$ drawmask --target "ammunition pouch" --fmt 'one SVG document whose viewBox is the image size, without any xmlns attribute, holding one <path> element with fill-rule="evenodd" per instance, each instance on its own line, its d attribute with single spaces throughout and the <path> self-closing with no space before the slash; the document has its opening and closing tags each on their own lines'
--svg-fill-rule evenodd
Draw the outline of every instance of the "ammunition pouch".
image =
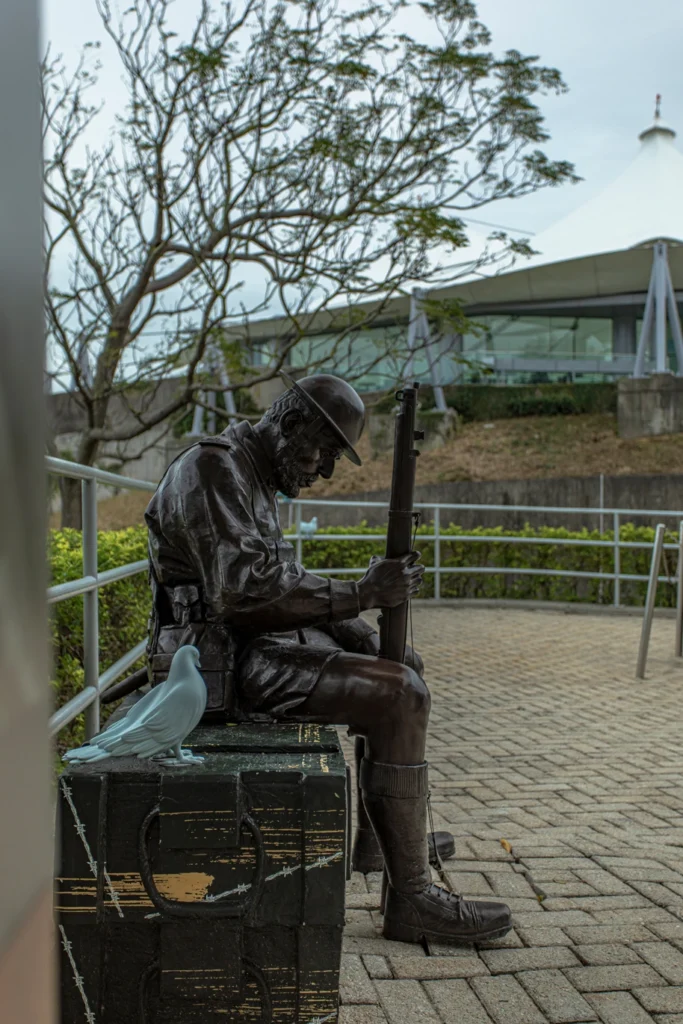
<svg viewBox="0 0 683 1024">
<path fill-rule="evenodd" d="M 207 704 L 203 720 L 242 720 L 235 699 L 234 675 L 237 647 L 237 639 L 232 628 L 225 624 L 206 621 L 204 608 L 199 589 L 196 585 L 184 584 L 173 587 L 163 587 L 166 608 L 172 611 L 173 624 L 160 624 L 154 632 L 154 644 L 149 653 L 149 661 L 152 686 L 158 685 L 167 679 L 174 654 L 182 646 L 189 644 L 197 647 L 200 653 L 200 670 L 207 686 Z"/>
</svg>

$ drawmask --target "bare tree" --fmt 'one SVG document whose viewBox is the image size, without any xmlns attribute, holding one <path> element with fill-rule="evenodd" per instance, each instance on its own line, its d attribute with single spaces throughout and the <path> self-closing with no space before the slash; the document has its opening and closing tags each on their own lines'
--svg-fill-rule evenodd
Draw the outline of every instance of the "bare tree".
<svg viewBox="0 0 683 1024">
<path fill-rule="evenodd" d="M 232 384 L 247 387 L 276 375 L 314 316 L 337 304 L 361 310 L 339 330 L 340 342 L 375 320 L 388 300 L 413 281 L 432 282 L 446 271 L 433 254 L 455 252 L 468 244 L 462 214 L 497 199 L 516 197 L 573 179 L 572 164 L 550 160 L 539 148 L 548 138 L 536 100 L 541 93 L 565 91 L 559 72 L 513 50 L 497 57 L 470 0 L 378 0 L 354 12 L 333 0 L 198 0 L 192 35 L 182 40 L 174 31 L 172 0 L 135 0 L 120 14 L 111 0 L 94 0 L 121 67 L 126 92 L 126 110 L 113 119 L 106 144 L 92 147 L 93 129 L 107 110 L 97 96 L 97 44 L 88 44 L 75 71 L 48 53 L 42 67 L 44 115 L 46 236 L 46 306 L 53 374 L 70 373 L 88 421 L 73 457 L 92 465 L 104 441 L 124 441 L 184 412 L 198 390 L 225 388 L 202 377 L 201 364 L 212 338 L 274 311 L 287 316 L 288 330 L 263 368 L 240 367 Z M 135 425 L 113 428 L 107 415 L 113 398 L 137 383 L 153 388 L 171 373 L 179 373 L 177 394 L 160 406 L 137 404 Z M 527 243 L 496 232 L 497 259 L 528 251 Z M 79 524 L 78 494 L 73 491 L 62 514 L 65 524 Z"/>
</svg>

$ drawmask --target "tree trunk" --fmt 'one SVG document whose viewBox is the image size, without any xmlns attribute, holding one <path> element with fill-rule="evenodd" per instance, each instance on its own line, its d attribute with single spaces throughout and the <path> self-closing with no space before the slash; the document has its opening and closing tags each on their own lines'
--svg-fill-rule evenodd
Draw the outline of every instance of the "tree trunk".
<svg viewBox="0 0 683 1024">
<path fill-rule="evenodd" d="M 118 339 L 127 335 L 131 312 L 122 322 L 114 321 L 110 324 L 107 345 L 98 358 L 93 397 L 88 402 L 89 427 L 100 429 L 105 426 L 113 382 L 123 346 L 119 344 Z M 62 477 L 61 482 L 62 510 L 61 521 L 62 528 L 82 529 L 81 481 Z M 91 437 L 88 428 L 81 437 L 74 458 L 79 465 L 94 466 L 100 449 L 100 441 Z"/>
<path fill-rule="evenodd" d="M 61 528 L 67 528 L 82 529 L 81 486 L 80 480 L 63 477 L 60 480 L 61 504 Z"/>
<path fill-rule="evenodd" d="M 63 477 L 60 481 L 62 504 L 61 527 L 66 528 L 82 529 L 82 505 L 81 496 L 82 480 Z M 90 438 L 86 432 L 81 438 L 74 459 L 79 465 L 94 466 L 99 449 L 99 442 Z M 104 409 L 106 414 L 106 403 Z"/>
</svg>

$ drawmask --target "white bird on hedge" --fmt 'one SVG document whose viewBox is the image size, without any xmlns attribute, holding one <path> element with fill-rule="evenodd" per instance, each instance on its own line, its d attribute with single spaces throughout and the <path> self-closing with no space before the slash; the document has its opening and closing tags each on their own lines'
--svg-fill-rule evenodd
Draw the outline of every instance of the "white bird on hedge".
<svg viewBox="0 0 683 1024">
<path fill-rule="evenodd" d="M 173 755 L 160 762 L 168 765 L 201 763 L 205 759 L 191 755 L 191 751 L 182 749 L 182 741 L 198 724 L 204 712 L 207 701 L 206 685 L 198 669 L 200 656 L 196 646 L 185 645 L 177 650 L 173 658 L 167 681 L 153 688 L 131 707 L 126 716 L 94 737 L 85 745 L 64 753 L 64 760 L 71 763 L 95 762 L 112 757 L 126 757 L 151 758 L 163 753 Z"/>
<path fill-rule="evenodd" d="M 303 521 L 300 524 L 300 532 L 302 536 L 313 536 L 316 532 L 318 528 L 318 521 L 317 517 L 313 517 L 309 522 Z"/>
</svg>

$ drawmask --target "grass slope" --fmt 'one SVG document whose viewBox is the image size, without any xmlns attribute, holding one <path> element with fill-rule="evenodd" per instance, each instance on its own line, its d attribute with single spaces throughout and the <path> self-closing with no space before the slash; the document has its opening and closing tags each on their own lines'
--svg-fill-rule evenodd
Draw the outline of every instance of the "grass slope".
<svg viewBox="0 0 683 1024">
<path fill-rule="evenodd" d="M 528 417 L 466 424 L 452 442 L 436 450 L 422 452 L 417 465 L 417 483 L 465 480 L 496 480 L 572 476 L 648 474 L 683 472 L 683 434 L 626 440 L 617 435 L 616 418 L 609 414 L 573 416 Z M 390 486 L 392 456 L 390 452 L 377 459 L 370 459 L 369 441 L 365 437 L 358 447 L 365 464 L 359 468 L 342 459 L 332 481 L 317 481 L 314 492 L 317 497 L 328 497 Z M 140 522 L 149 497 L 141 492 L 131 492 L 100 503 L 101 529 L 120 529 Z"/>
</svg>

